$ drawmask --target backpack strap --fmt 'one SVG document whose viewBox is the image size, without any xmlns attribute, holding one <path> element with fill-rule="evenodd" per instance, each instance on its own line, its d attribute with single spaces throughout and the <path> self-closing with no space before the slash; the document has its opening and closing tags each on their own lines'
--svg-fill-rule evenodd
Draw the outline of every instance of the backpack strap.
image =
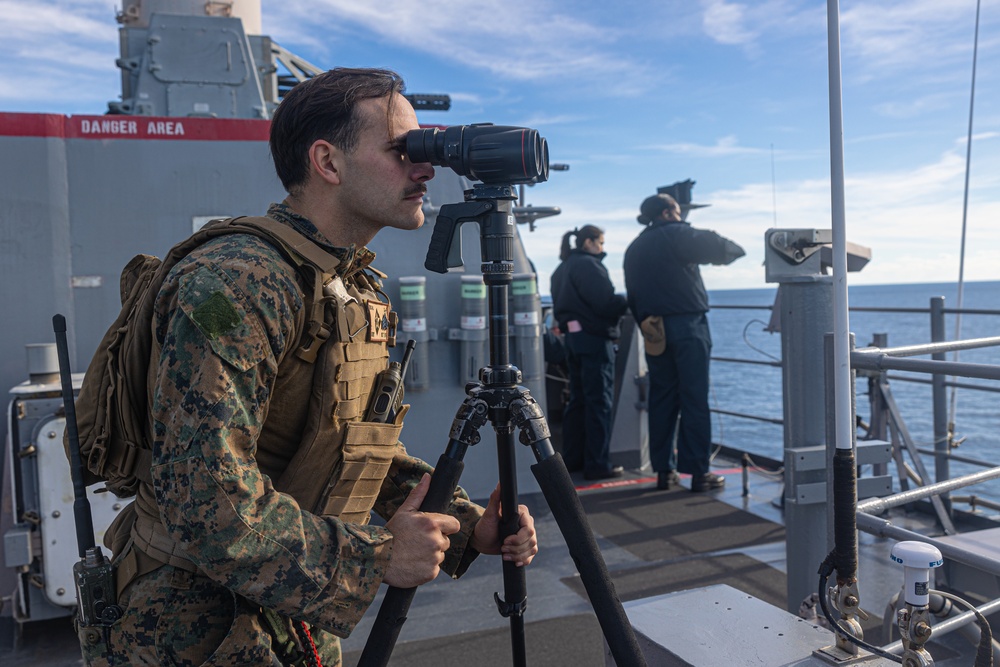
<svg viewBox="0 0 1000 667">
<path fill-rule="evenodd" d="M 262 231 L 268 236 L 279 241 L 291 254 L 287 258 L 298 267 L 310 263 L 321 270 L 325 274 L 332 277 L 337 267 L 341 263 L 339 259 L 321 249 L 312 241 L 289 226 L 267 217 L 259 216 L 244 216 L 231 219 L 233 226 L 248 226 Z"/>
<path fill-rule="evenodd" d="M 86 452 L 87 483 L 105 481 L 108 489 L 120 497 L 135 495 L 138 482 L 151 483 L 152 452 L 148 446 L 149 382 L 153 371 L 150 356 L 152 349 L 150 327 L 158 294 L 170 271 L 196 248 L 219 236 L 235 233 L 245 233 L 259 237 L 274 247 L 302 278 L 306 286 L 305 298 L 309 316 L 296 350 L 297 356 L 310 363 L 314 362 L 319 349 L 332 333 L 332 326 L 325 323 L 326 298 L 322 286 L 331 279 L 341 261 L 292 228 L 267 217 L 244 217 L 215 220 L 171 248 L 161 261 L 149 255 L 138 255 L 123 269 L 120 287 L 123 308 L 101 342 L 86 376 L 78 400 L 78 421 L 83 427 L 82 451 Z"/>
<path fill-rule="evenodd" d="M 319 349 L 332 333 L 332 327 L 325 323 L 325 303 L 330 299 L 323 294 L 323 286 L 332 279 L 340 260 L 320 248 L 312 241 L 288 226 L 266 217 L 240 217 L 212 221 L 190 237 L 171 248 L 150 280 L 149 287 L 133 316 L 137 322 L 151 322 L 156 298 L 170 271 L 194 249 L 215 238 L 234 233 L 247 233 L 261 238 L 276 248 L 291 265 L 312 284 L 312 295 L 306 295 L 310 312 L 308 324 L 295 354 L 307 362 L 314 362 Z M 146 566 L 138 561 L 123 569 L 129 572 L 119 582 L 119 590 L 153 564 L 165 563 L 189 571 L 197 571 L 197 566 L 186 558 L 182 548 L 169 536 L 161 522 L 138 517 L 130 529 L 131 543 L 126 551 L 142 553 L 146 560 Z M 108 455 L 122 459 L 118 469 L 131 471 L 137 479 L 151 485 L 152 450 L 143 446 L 130 446 L 123 452 L 108 451 Z M 119 388 L 132 398 L 132 406 L 142 406 L 142 410 L 129 409 L 129 413 L 148 414 L 146 391 L 150 377 L 141 373 L 128 373 L 118 379 Z M 137 336 L 136 347 L 140 352 L 131 356 L 148 360 L 149 374 L 153 371 L 150 357 L 151 338 Z"/>
<path fill-rule="evenodd" d="M 286 257 L 301 274 L 308 274 L 312 282 L 312 294 L 309 318 L 296 353 L 298 357 L 309 363 L 315 362 L 320 348 L 332 333 L 332 325 L 326 322 L 325 314 L 328 298 L 324 293 L 324 286 L 332 280 L 340 260 L 320 248 L 313 242 L 293 229 L 270 218 L 257 216 L 234 218 L 229 222 L 232 227 L 249 228 L 264 233 L 259 235 L 276 244 Z"/>
</svg>

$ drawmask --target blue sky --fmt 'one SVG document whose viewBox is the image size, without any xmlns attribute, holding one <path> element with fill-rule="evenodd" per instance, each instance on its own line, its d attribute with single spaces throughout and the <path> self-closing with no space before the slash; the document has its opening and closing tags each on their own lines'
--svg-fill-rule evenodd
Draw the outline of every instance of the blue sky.
<svg viewBox="0 0 1000 667">
<path fill-rule="evenodd" d="M 450 93 L 453 103 L 449 113 L 421 113 L 421 122 L 442 124 L 485 122 L 536 127 L 549 141 L 552 161 L 570 164 L 570 171 L 553 173 L 548 183 L 528 189 L 528 203 L 562 207 L 562 216 L 541 220 L 535 233 L 522 232 L 545 293 L 563 231 L 589 222 L 606 229 L 607 265 L 620 290 L 622 252 L 642 228 L 634 221 L 640 201 L 658 186 L 692 178 L 695 202 L 712 205 L 689 215 L 693 225 L 716 230 L 744 245 L 749 255 L 730 266 L 703 269 L 709 289 L 764 287 L 763 236 L 768 227 L 827 227 L 831 226 L 826 2 L 819 0 L 601 0 L 420 1 L 262 0 L 262 30 L 285 48 L 319 66 L 382 66 L 400 71 L 413 93 Z M 852 284 L 954 281 L 958 279 L 976 0 L 846 0 L 840 3 L 848 240 L 872 248 L 872 263 L 849 279 Z M 116 4 L 106 0 L 0 0 L 0 111 L 100 114 L 120 93 Z M 982 0 L 965 268 L 965 279 L 1000 281 L 1000 0 Z"/>
</svg>

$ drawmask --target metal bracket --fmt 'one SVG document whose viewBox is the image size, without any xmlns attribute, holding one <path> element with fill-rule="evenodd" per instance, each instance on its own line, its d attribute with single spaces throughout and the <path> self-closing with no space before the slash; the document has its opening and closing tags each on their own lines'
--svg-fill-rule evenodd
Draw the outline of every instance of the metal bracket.
<svg viewBox="0 0 1000 667">
<path fill-rule="evenodd" d="M 527 605 L 527 599 L 525 598 L 519 602 L 515 603 L 506 602 L 500 598 L 499 593 L 495 592 L 494 595 L 494 599 L 500 613 L 503 617 L 507 618 L 511 616 L 523 616 Z"/>
</svg>

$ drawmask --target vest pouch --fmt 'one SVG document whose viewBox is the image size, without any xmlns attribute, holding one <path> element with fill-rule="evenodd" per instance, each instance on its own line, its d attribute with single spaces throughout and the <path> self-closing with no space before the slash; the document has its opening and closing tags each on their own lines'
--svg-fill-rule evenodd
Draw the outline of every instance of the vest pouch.
<svg viewBox="0 0 1000 667">
<path fill-rule="evenodd" d="M 343 458 L 336 478 L 328 487 L 320 514 L 336 516 L 344 522 L 366 524 L 396 452 L 402 424 L 389 424 L 355 421 L 346 424 L 342 454 Z"/>
</svg>

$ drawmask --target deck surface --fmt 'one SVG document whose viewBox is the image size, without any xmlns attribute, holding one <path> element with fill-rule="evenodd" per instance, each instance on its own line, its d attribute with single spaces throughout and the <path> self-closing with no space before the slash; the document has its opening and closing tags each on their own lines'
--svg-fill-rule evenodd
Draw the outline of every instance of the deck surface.
<svg viewBox="0 0 1000 667">
<path fill-rule="evenodd" d="M 577 490 L 619 596 L 623 602 L 723 583 L 781 608 L 785 597 L 785 533 L 777 501 L 782 491 L 780 477 L 752 472 L 745 496 L 742 472 L 737 468 L 715 468 L 728 478 L 725 490 L 698 495 L 685 488 L 657 491 L 654 476 L 630 471 L 624 479 L 606 484 L 587 484 L 576 474 Z M 482 556 L 461 580 L 442 578 L 419 588 L 389 664 L 417 667 L 442 667 L 473 664 L 477 667 L 512 665 L 509 622 L 498 614 L 492 593 L 504 589 L 498 560 Z M 528 664 L 603 667 L 606 661 L 601 630 L 562 536 L 540 493 L 521 498 L 536 518 L 541 551 L 527 571 L 528 604 L 525 625 Z M 68 618 L 26 626 L 22 635 L 13 642 L 7 624 L 0 646 L 0 663 L 8 667 L 81 665 Z M 860 571 L 864 607 L 880 615 L 888 599 L 901 584 L 901 576 L 879 552 L 875 539 L 863 535 Z M 381 592 L 374 605 L 344 646 L 346 667 L 356 665 L 382 597 Z M 964 639 L 934 647 L 937 666 L 947 667 L 968 664 L 957 659 Z M 878 617 L 866 623 L 866 638 L 882 639 Z"/>
</svg>

